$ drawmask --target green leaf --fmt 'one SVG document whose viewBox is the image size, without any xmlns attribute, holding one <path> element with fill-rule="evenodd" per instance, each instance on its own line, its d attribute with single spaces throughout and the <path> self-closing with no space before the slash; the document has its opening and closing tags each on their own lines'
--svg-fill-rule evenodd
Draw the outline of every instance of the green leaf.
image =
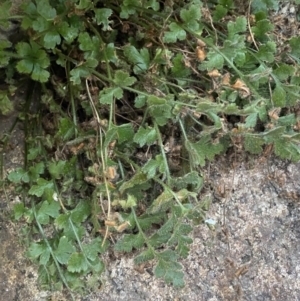
<svg viewBox="0 0 300 301">
<path fill-rule="evenodd" d="M 175 252 L 170 250 L 167 250 L 160 253 L 159 254 L 159 260 L 154 270 L 155 276 L 159 278 L 163 278 L 165 282 L 169 284 L 171 283 L 176 287 L 183 287 L 185 283 L 183 279 L 184 275 L 181 264 L 180 264 L 176 262 L 178 257 L 176 253 Z"/>
<path fill-rule="evenodd" d="M 86 231 L 86 229 L 81 225 L 74 223 L 71 226 L 70 218 L 69 214 L 60 214 L 55 220 L 55 225 L 56 225 L 58 229 L 63 229 L 63 235 L 67 237 L 70 241 L 71 240 L 77 239 L 77 237 L 81 238 L 84 234 Z"/>
<path fill-rule="evenodd" d="M 296 123 L 296 119 L 295 114 L 290 114 L 283 116 L 279 117 L 278 121 L 277 119 L 278 125 L 285 126 L 291 126 L 295 124 Z"/>
<path fill-rule="evenodd" d="M 13 105 L 8 96 L 8 91 L 3 90 L 5 91 L 0 91 L 0 114 L 1 112 L 4 116 L 5 115 L 13 111 Z"/>
<path fill-rule="evenodd" d="M 288 159 L 294 162 L 298 162 L 300 159 L 300 155 L 299 140 L 297 144 L 293 143 L 288 137 L 278 137 L 274 142 L 274 150 L 276 155 L 283 159 Z"/>
<path fill-rule="evenodd" d="M 136 82 L 136 78 L 134 77 L 130 77 L 128 73 L 121 70 L 117 70 L 115 74 L 114 81 L 114 82 L 117 86 L 124 87 L 131 86 Z"/>
<path fill-rule="evenodd" d="M 244 139 L 244 144 L 245 150 L 251 153 L 252 154 L 258 154 L 262 153 L 263 149 L 262 147 L 265 143 L 264 139 L 263 138 L 256 135 L 250 134 L 245 134 Z"/>
<path fill-rule="evenodd" d="M 71 220 L 75 223 L 81 223 L 85 221 L 88 217 L 90 214 L 91 210 L 90 205 L 88 201 L 80 200 L 82 201 L 79 201 L 75 208 L 71 211 Z"/>
<path fill-rule="evenodd" d="M 277 127 L 276 127 L 270 130 L 265 132 L 262 134 L 264 138 L 267 143 L 268 144 L 273 142 L 278 138 L 282 136 L 285 131 L 285 127 L 281 126 Z"/>
<path fill-rule="evenodd" d="M 159 168 L 162 166 L 164 166 L 164 161 L 162 155 L 157 155 L 155 158 L 155 160 L 152 159 L 147 162 L 143 167 L 143 172 L 147 174 L 147 178 L 150 179 L 151 179 L 155 176 L 157 168 L 158 169 L 162 172 L 162 173 L 166 171 L 164 169 L 162 170 Z"/>
<path fill-rule="evenodd" d="M 223 148 L 222 144 L 212 144 L 211 141 L 210 135 L 206 135 L 201 138 L 197 143 L 193 143 L 187 140 L 185 142 L 185 146 L 189 154 L 190 161 L 193 165 L 194 167 L 199 166 L 197 165 L 204 166 L 205 164 L 205 159 L 212 160 L 216 154 L 220 154 L 222 152 Z"/>
<path fill-rule="evenodd" d="M 273 92 L 272 97 L 273 102 L 275 107 L 284 107 L 286 104 L 286 92 L 282 86 L 277 84 Z"/>
<path fill-rule="evenodd" d="M 205 113 L 211 112 L 216 113 L 222 112 L 223 106 L 217 103 L 210 101 L 212 100 L 204 99 L 200 99 L 197 104 L 196 111 L 196 112 Z"/>
<path fill-rule="evenodd" d="M 272 9 L 276 11 L 278 11 L 278 6 L 279 2 L 278 1 L 270 0 L 254 0 L 251 2 L 251 6 L 254 13 L 261 11 L 263 11 L 267 12 L 268 9 Z"/>
<path fill-rule="evenodd" d="M 183 54 L 179 53 L 174 57 L 173 61 L 172 59 L 173 66 L 171 72 L 174 77 L 184 78 L 189 76 L 191 74 L 191 70 L 187 68 L 184 64 L 183 60 L 184 58 Z"/>
<path fill-rule="evenodd" d="M 37 148 L 30 148 L 28 154 L 27 153 L 27 158 L 30 162 L 31 161 L 37 158 L 38 155 L 40 154 L 41 150 L 38 146 Z"/>
<path fill-rule="evenodd" d="M 27 28 L 27 26 L 30 27 L 31 23 L 32 23 L 32 28 L 37 32 L 41 32 L 39 33 L 46 32 L 50 27 L 51 29 L 51 22 L 48 21 L 44 18 L 40 16 L 39 16 L 32 22 L 32 21 L 25 25 Z M 24 23 L 23 24 L 24 26 Z"/>
<path fill-rule="evenodd" d="M 138 217 L 138 222 L 140 226 L 143 230 L 146 230 L 151 228 L 153 224 L 160 225 L 165 218 L 165 213 L 163 212 L 159 212 L 156 214 L 143 214 L 143 215 Z"/>
<path fill-rule="evenodd" d="M 91 37 L 88 32 L 82 32 L 84 33 L 80 33 L 78 37 L 79 44 L 79 48 L 83 51 L 97 51 L 97 49 L 100 45 L 100 42 L 98 37 L 96 36 Z"/>
<path fill-rule="evenodd" d="M 75 133 L 75 129 L 74 124 L 69 118 L 60 118 L 59 123 L 59 129 L 56 135 L 56 136 L 60 138 L 64 141 L 70 140 L 74 138 Z"/>
<path fill-rule="evenodd" d="M 140 1 L 138 0 L 124 0 L 122 5 L 121 6 L 120 18 L 123 19 L 128 19 L 129 15 L 135 14 L 136 12 L 136 8 L 140 7 L 141 5 Z"/>
<path fill-rule="evenodd" d="M 171 217 L 171 218 L 168 219 L 165 223 L 157 232 L 157 234 L 162 236 L 172 232 L 173 228 L 175 225 L 177 220 L 176 219 L 175 215 L 173 213 Z M 170 235 L 171 237 L 171 234 Z"/>
<path fill-rule="evenodd" d="M 186 188 L 188 188 L 188 186 L 192 186 L 193 187 L 193 191 L 197 192 L 202 188 L 203 184 L 203 178 L 199 176 L 198 172 L 194 171 L 187 173 L 182 177 L 173 177 L 171 180 L 171 186 L 175 188 L 180 190 Z"/>
<path fill-rule="evenodd" d="M 119 99 L 121 99 L 123 96 L 123 90 L 119 87 L 106 87 L 108 88 L 104 88 L 101 92 L 100 90 L 99 97 L 100 103 L 105 104 L 112 104 L 114 100 L 114 98 Z"/>
<path fill-rule="evenodd" d="M 117 134 L 118 143 L 121 144 L 124 142 L 127 142 L 132 141 L 134 134 L 134 130 L 132 124 L 132 123 L 125 124 L 125 123 L 121 125 L 117 127 L 116 126 Z"/>
<path fill-rule="evenodd" d="M 256 25 L 252 27 L 252 31 L 254 35 L 254 38 L 259 40 L 262 41 L 263 41 L 267 38 L 266 33 L 273 30 L 274 29 L 274 25 L 269 21 L 271 20 L 263 19 L 265 20 L 261 20 L 257 22 L 256 21 Z"/>
<path fill-rule="evenodd" d="M 218 4 L 218 6 L 217 4 L 213 13 L 213 21 L 217 22 L 221 20 L 225 15 L 226 17 L 226 15 L 228 11 L 223 5 Z"/>
<path fill-rule="evenodd" d="M 198 31 L 200 22 L 199 21 L 201 17 L 201 7 L 198 6 L 200 5 L 190 5 L 189 9 L 181 9 L 180 12 L 180 16 L 183 21 L 184 21 L 184 25 L 188 27 L 190 30 L 194 31 Z"/>
<path fill-rule="evenodd" d="M 158 11 L 160 9 L 160 5 L 158 1 L 156 0 L 147 0 L 145 5 L 146 5 L 147 8 L 151 8 L 155 11 Z"/>
<path fill-rule="evenodd" d="M 55 218 L 59 216 L 60 206 L 59 202 L 53 201 L 50 204 L 48 201 L 44 201 L 41 206 L 37 213 L 37 219 L 40 224 L 48 224 L 49 222 L 49 217 Z"/>
<path fill-rule="evenodd" d="M 137 172 L 131 179 L 123 183 L 119 189 L 122 194 L 125 190 L 140 184 L 147 182 L 147 178 L 145 174 L 141 172 Z"/>
<path fill-rule="evenodd" d="M 2 68 L 7 65 L 8 65 L 11 58 L 10 54 L 6 52 L 7 48 L 11 47 L 12 43 L 6 40 L 0 40 L 0 65 Z M 1 24 L 1 20 L 0 22 Z"/>
<path fill-rule="evenodd" d="M 48 56 L 46 52 L 42 48 L 41 50 L 39 45 L 31 40 L 30 44 L 23 42 L 18 43 L 16 46 L 17 52 L 20 57 L 24 57 L 16 65 L 18 72 L 27 74 L 31 74 L 32 79 L 42 82 L 46 82 L 50 75 L 48 71 L 44 70 L 46 68 L 50 65 L 50 61 Z"/>
<path fill-rule="evenodd" d="M 110 21 L 108 20 L 110 16 L 111 16 L 113 12 L 111 9 L 106 8 L 102 8 L 100 9 L 96 9 L 94 10 L 95 14 L 96 22 L 97 20 L 97 25 L 103 25 L 103 31 L 111 30 L 111 27 L 108 25 L 113 21 Z"/>
<path fill-rule="evenodd" d="M 224 58 L 221 54 L 217 53 L 212 50 L 210 50 L 207 55 L 206 59 L 207 60 L 200 63 L 198 68 L 200 69 L 198 70 L 204 70 L 211 71 L 214 69 L 222 69 L 224 64 Z"/>
<path fill-rule="evenodd" d="M 171 100 L 167 99 L 165 99 L 150 95 L 147 99 L 147 102 L 149 110 L 149 113 L 154 119 L 159 126 L 161 126 L 165 125 L 172 116 L 172 111 Z"/>
<path fill-rule="evenodd" d="M 142 48 L 139 52 L 134 46 L 130 45 L 132 46 L 125 46 L 124 49 L 124 54 L 127 58 L 129 62 L 133 64 L 134 66 L 133 70 L 135 74 L 139 74 L 147 70 L 148 70 L 150 63 L 150 57 L 149 52 L 147 48 Z"/>
<path fill-rule="evenodd" d="M 104 147 L 108 147 L 111 142 L 115 140 L 117 140 L 119 145 L 125 142 L 131 142 L 134 135 L 134 132 L 133 127 L 131 123 L 125 124 L 126 123 L 123 124 L 119 126 L 112 125 L 110 129 L 106 132 L 104 144 Z"/>
<path fill-rule="evenodd" d="M 223 56 L 232 62 L 236 59 L 237 55 L 243 53 L 243 51 L 245 47 L 245 37 L 241 35 L 234 35 L 231 40 L 228 39 L 224 41 L 223 48 L 220 50 Z"/>
<path fill-rule="evenodd" d="M 38 259 L 40 256 L 40 264 L 46 265 L 49 260 L 50 256 L 50 252 L 47 246 L 44 242 L 39 242 L 41 243 L 31 243 L 30 245 L 27 253 L 30 259 Z"/>
<path fill-rule="evenodd" d="M 150 213 L 153 214 L 155 214 L 159 212 L 160 211 L 164 211 L 165 209 L 165 207 L 169 206 L 170 202 L 173 200 L 174 196 L 170 190 L 164 190 L 153 202 L 152 204 Z"/>
<path fill-rule="evenodd" d="M 165 245 L 168 241 L 171 235 L 171 233 L 167 233 L 163 235 L 158 235 L 158 233 L 156 233 L 152 235 L 148 241 L 148 242 L 152 247 L 156 249 L 161 247 Z"/>
<path fill-rule="evenodd" d="M 49 49 L 53 49 L 58 45 L 61 43 L 61 38 L 59 33 L 55 30 L 50 30 L 52 31 L 47 31 L 47 32 L 44 37 L 44 44 L 45 48 Z"/>
<path fill-rule="evenodd" d="M 48 247 L 47 250 L 40 255 L 40 259 L 39 261 L 40 265 L 41 265 L 45 266 L 49 261 L 51 253 L 50 252 L 49 248 Z"/>
<path fill-rule="evenodd" d="M 56 16 L 56 12 L 55 8 L 54 8 L 50 5 L 48 0 L 40 0 L 38 1 L 37 2 L 37 12 L 43 17 L 48 20 L 54 20 L 54 19 Z"/>
<path fill-rule="evenodd" d="M 147 126 L 147 128 L 145 128 L 141 126 L 138 130 L 133 139 L 134 142 L 139 144 L 140 147 L 142 147 L 147 144 L 148 145 L 152 145 L 157 139 L 157 135 L 155 129 L 151 127 Z"/>
<path fill-rule="evenodd" d="M 9 173 L 7 179 L 8 177 L 8 180 L 16 184 L 21 182 L 22 181 L 28 184 L 29 180 L 28 172 L 27 172 L 21 168 L 17 168 L 17 169 Z"/>
<path fill-rule="evenodd" d="M 145 106 L 147 98 L 145 95 L 138 95 L 135 99 L 135 107 L 138 108 L 143 108 L 141 107 Z"/>
<path fill-rule="evenodd" d="M 36 195 L 37 197 L 41 197 L 43 194 L 45 190 L 45 189 L 50 188 L 48 189 L 53 189 L 53 183 L 52 181 L 48 181 L 42 178 L 39 178 L 37 181 L 37 185 L 33 185 L 28 192 L 31 195 Z"/>
<path fill-rule="evenodd" d="M 116 51 L 115 46 L 113 43 L 110 43 L 104 47 L 102 46 L 101 50 L 99 54 L 99 59 L 97 55 L 97 60 L 103 62 L 112 62 L 117 65 L 118 59 L 116 55 Z"/>
<path fill-rule="evenodd" d="M 165 32 L 164 36 L 163 37 L 163 41 L 166 43 L 174 43 L 178 40 L 177 39 L 181 41 L 185 39 L 186 38 L 186 34 L 185 30 L 176 23 L 174 22 L 172 22 L 169 26 L 170 31 Z"/>
<path fill-rule="evenodd" d="M 19 220 L 23 215 L 25 213 L 27 209 L 25 208 L 24 203 L 19 203 L 15 204 L 13 208 L 14 214 L 14 218 L 17 220 Z"/>
<path fill-rule="evenodd" d="M 282 84 L 282 86 L 287 94 L 287 101 L 286 105 L 290 106 L 294 106 L 298 103 L 300 95 L 300 89 L 299 85 Z"/>
<path fill-rule="evenodd" d="M 137 204 L 137 200 L 133 195 L 129 194 L 127 195 L 127 199 L 126 201 L 122 200 L 119 201 L 119 203 L 124 210 L 128 209 L 132 207 L 135 207 Z"/>
<path fill-rule="evenodd" d="M 57 30 L 59 33 L 65 40 L 68 44 L 70 44 L 77 38 L 78 34 L 78 28 L 74 27 L 70 24 L 64 21 L 62 22 L 61 22 L 56 26 Z"/>
<path fill-rule="evenodd" d="M 36 64 L 36 65 L 33 66 L 32 75 L 31 73 L 31 78 L 36 81 L 38 81 L 42 83 L 44 83 L 48 81 L 50 74 L 50 73 L 42 68 L 41 67 L 41 66 Z"/>
<path fill-rule="evenodd" d="M 228 31 L 228 39 L 233 39 L 234 35 L 241 32 L 245 32 L 247 28 L 247 21 L 245 17 L 237 17 L 235 21 L 236 22 L 229 21 L 227 25 Z"/>
<path fill-rule="evenodd" d="M 192 243 L 193 242 L 192 238 L 187 236 L 189 234 L 193 231 L 193 229 L 190 225 L 183 223 L 181 223 L 175 230 L 172 235 L 168 243 L 169 246 L 176 245 L 176 250 L 181 257 L 186 258 L 189 254 L 189 249 L 188 245 Z"/>
<path fill-rule="evenodd" d="M 63 264 L 67 264 L 68 261 L 72 253 L 76 251 L 75 247 L 70 243 L 67 237 L 64 236 L 60 238 L 58 246 L 56 250 L 54 250 L 54 254 L 59 263 Z"/>
<path fill-rule="evenodd" d="M 117 242 L 114 247 L 115 251 L 119 251 L 132 252 L 133 248 L 138 249 L 144 246 L 144 238 L 142 234 L 140 233 L 137 234 L 126 234 L 118 241 Z"/>
<path fill-rule="evenodd" d="M 9 28 L 10 22 L 9 23 L 10 15 L 10 10 L 13 2 L 11 1 L 4 1 L 6 2 L 1 1 L 0 8 L 0 26 L 5 29 Z"/>
<path fill-rule="evenodd" d="M 59 160 L 58 162 L 51 162 L 48 167 L 48 170 L 53 178 L 56 179 L 60 179 L 64 174 L 64 170 L 66 163 L 66 161 Z"/>
<path fill-rule="evenodd" d="M 40 162 L 34 165 L 29 168 L 29 174 L 28 172 L 31 181 L 37 181 L 41 174 L 45 173 L 44 172 L 45 167 L 43 162 Z"/>
<path fill-rule="evenodd" d="M 288 79 L 290 76 L 294 75 L 295 71 L 295 68 L 293 66 L 282 63 L 278 65 L 280 66 L 274 70 L 273 73 L 280 81 L 284 81 Z"/>
<path fill-rule="evenodd" d="M 142 252 L 137 256 L 135 257 L 134 262 L 134 263 L 138 265 L 144 262 L 149 261 L 155 258 L 155 256 L 152 250 L 150 249 L 148 249 Z"/>
<path fill-rule="evenodd" d="M 291 50 L 291 54 L 297 57 L 298 58 L 300 58 L 300 37 L 292 37 L 289 41 L 290 46 L 292 51 Z"/>
<path fill-rule="evenodd" d="M 69 272 L 74 273 L 78 273 L 82 272 L 87 271 L 88 267 L 88 263 L 85 258 L 83 254 L 81 253 L 76 252 L 71 255 L 68 261 L 67 268 Z"/>
<path fill-rule="evenodd" d="M 257 58 L 261 60 L 266 61 L 270 63 L 272 63 L 274 60 L 274 56 L 276 52 L 276 43 L 274 42 L 268 41 L 267 43 L 260 45 L 258 52 L 256 54 Z"/>
<path fill-rule="evenodd" d="M 257 121 L 257 117 L 258 113 L 254 112 L 256 113 L 252 113 L 248 116 L 247 117 L 245 121 L 245 125 L 244 123 L 245 128 L 252 128 L 256 126 Z"/>
<path fill-rule="evenodd" d="M 84 244 L 82 247 L 85 255 L 89 260 L 93 261 L 97 260 L 98 256 L 99 253 L 103 253 L 105 249 L 106 248 L 102 247 L 102 240 L 98 237 L 94 239 L 93 239 L 91 243 L 87 244 Z"/>
</svg>

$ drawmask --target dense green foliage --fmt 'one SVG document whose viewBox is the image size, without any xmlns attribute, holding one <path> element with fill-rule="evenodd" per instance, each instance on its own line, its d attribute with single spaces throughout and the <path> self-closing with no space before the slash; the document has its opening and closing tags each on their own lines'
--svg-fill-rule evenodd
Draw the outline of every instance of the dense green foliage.
<svg viewBox="0 0 300 301">
<path fill-rule="evenodd" d="M 22 40 L 13 46 L 8 40 L 0 40 L 0 62 L 6 71 L 6 81 L 12 90 L 24 76 L 29 78 L 30 90 L 21 116 L 25 124 L 27 148 L 25 166 L 10 173 L 8 179 L 27 191 L 26 199 L 15 207 L 15 219 L 23 218 L 28 225 L 26 234 L 30 239 L 28 255 L 40 264 L 40 283 L 56 288 L 67 287 L 72 290 L 94 289 L 105 266 L 100 256 L 112 247 L 119 252 L 141 251 L 135 259 L 136 265 L 154 259 L 156 276 L 179 287 L 184 285 L 184 273 L 177 259 L 187 257 L 192 240 L 189 235 L 193 231 L 192 223 L 203 222 L 211 200 L 209 195 L 198 198 L 204 182 L 200 169 L 216 156 L 240 148 L 252 154 L 261 154 L 266 146 L 273 146 L 275 154 L 284 159 L 299 161 L 299 116 L 296 109 L 300 90 L 299 82 L 300 38 L 296 37 L 286 41 L 286 51 L 279 51 L 272 31 L 274 27 L 268 16 L 268 9 L 278 9 L 278 1 L 252 1 L 252 19 L 247 15 L 248 7 L 240 12 L 241 1 L 226 0 L 212 1 L 208 5 L 199 0 L 190 1 L 124 0 L 120 1 L 58 0 L 33 0 L 23 5 L 21 15 L 10 17 L 20 20 L 23 34 Z M 9 92 L 1 92 L 0 109 L 5 113 L 10 109 Z M 6 15 L 1 18 L 2 26 L 8 26 Z"/>
</svg>

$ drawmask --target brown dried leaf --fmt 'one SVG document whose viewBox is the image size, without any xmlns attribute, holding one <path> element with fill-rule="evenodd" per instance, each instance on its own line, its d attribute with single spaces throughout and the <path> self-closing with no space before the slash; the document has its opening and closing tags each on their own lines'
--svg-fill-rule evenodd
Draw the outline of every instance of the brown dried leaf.
<svg viewBox="0 0 300 301">
<path fill-rule="evenodd" d="M 220 77 L 221 76 L 220 72 L 216 69 L 212 69 L 214 70 L 208 72 L 207 74 L 211 77 Z"/>
<path fill-rule="evenodd" d="M 206 43 L 200 39 L 197 39 L 197 45 L 201 48 L 202 48 L 206 47 Z"/>
<path fill-rule="evenodd" d="M 206 53 L 203 48 L 202 48 L 198 46 L 196 49 L 196 55 L 198 59 L 202 62 L 206 57 Z"/>
<path fill-rule="evenodd" d="M 228 73 L 224 74 L 224 75 L 222 79 L 222 85 L 226 85 L 230 86 L 230 75 L 231 74 Z"/>
<path fill-rule="evenodd" d="M 279 115 L 281 111 L 281 108 L 274 108 L 270 110 L 269 109 L 268 115 L 271 119 L 276 120 L 280 119 L 279 118 Z"/>
<path fill-rule="evenodd" d="M 247 87 L 246 85 L 242 80 L 238 79 L 237 79 L 235 83 L 231 86 L 232 88 L 237 90 L 241 89 L 245 89 L 243 88 Z"/>
</svg>

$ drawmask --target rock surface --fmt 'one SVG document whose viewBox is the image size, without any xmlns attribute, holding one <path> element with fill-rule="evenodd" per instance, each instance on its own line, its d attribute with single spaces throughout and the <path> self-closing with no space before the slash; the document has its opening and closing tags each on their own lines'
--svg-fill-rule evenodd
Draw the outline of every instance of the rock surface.
<svg viewBox="0 0 300 301">
<path fill-rule="evenodd" d="M 194 242 L 191 247 L 191 252 L 187 260 L 182 261 L 186 276 L 186 287 L 181 290 L 177 290 L 152 277 L 151 269 L 146 268 L 142 274 L 133 269 L 133 259 L 125 257 L 110 263 L 106 275 L 106 283 L 102 291 L 83 300 L 155 300 L 198 301 L 235 300 L 263 301 L 272 300 L 300 300 L 300 229 L 300 215 L 299 198 L 300 188 L 299 179 L 300 173 L 299 169 L 300 165 L 280 161 L 276 159 L 269 160 L 262 158 L 250 164 L 241 163 L 234 169 L 224 163 L 214 164 L 210 169 L 210 179 L 215 185 L 215 200 L 207 216 L 217 222 L 214 232 L 205 225 L 195 227 L 193 235 Z M 225 193 L 219 196 L 217 190 L 222 189 Z"/>
</svg>

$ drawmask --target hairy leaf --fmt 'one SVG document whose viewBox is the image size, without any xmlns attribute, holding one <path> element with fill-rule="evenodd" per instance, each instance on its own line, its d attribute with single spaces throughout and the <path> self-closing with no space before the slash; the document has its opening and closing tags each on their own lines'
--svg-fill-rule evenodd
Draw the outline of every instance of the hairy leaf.
<svg viewBox="0 0 300 301">
<path fill-rule="evenodd" d="M 121 240 L 117 241 L 117 242 L 114 247 L 114 248 L 116 251 L 120 251 L 131 252 L 133 248 L 139 249 L 140 248 L 144 245 L 144 238 L 142 234 L 140 233 L 136 234 L 125 234 Z"/>
</svg>

